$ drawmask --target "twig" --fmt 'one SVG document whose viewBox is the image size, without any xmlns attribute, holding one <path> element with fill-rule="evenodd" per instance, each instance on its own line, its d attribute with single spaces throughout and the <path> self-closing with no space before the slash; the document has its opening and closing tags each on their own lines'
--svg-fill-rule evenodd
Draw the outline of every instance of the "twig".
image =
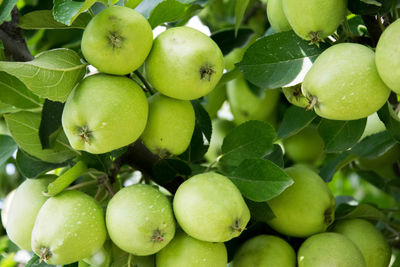
<svg viewBox="0 0 400 267">
<path fill-rule="evenodd" d="M 133 72 L 135 73 L 134 74 L 138 77 L 145 87 L 145 88 L 149 93 L 153 95 L 154 93 L 154 92 L 151 86 L 150 85 L 141 73 L 137 70 Z"/>
</svg>

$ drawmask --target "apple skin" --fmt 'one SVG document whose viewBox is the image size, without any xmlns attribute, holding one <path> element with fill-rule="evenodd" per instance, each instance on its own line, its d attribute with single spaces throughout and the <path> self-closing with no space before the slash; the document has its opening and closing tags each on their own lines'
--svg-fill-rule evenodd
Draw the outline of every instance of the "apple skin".
<svg viewBox="0 0 400 267">
<path fill-rule="evenodd" d="M 173 155 L 178 155 L 184 152 L 189 146 L 195 127 L 195 114 L 191 101 L 174 99 L 157 93 L 149 98 L 149 114 L 147 124 L 141 138 L 147 148 L 154 153 L 162 157 Z"/>
<path fill-rule="evenodd" d="M 302 244 L 297 253 L 298 267 L 325 267 L 329 266 L 352 267 L 366 267 L 365 261 L 360 251 L 353 242 L 342 234 L 334 233 L 323 233 L 311 236 Z"/>
<path fill-rule="evenodd" d="M 217 117 L 218 112 L 225 101 L 227 97 L 226 92 L 226 85 L 223 85 L 219 86 L 214 89 L 203 98 L 202 104 L 205 109 L 208 113 L 211 119 Z"/>
<path fill-rule="evenodd" d="M 262 97 L 259 97 L 252 92 L 243 76 L 241 76 L 234 80 L 230 81 L 227 85 L 227 95 L 231 110 L 232 114 L 233 114 L 235 123 L 238 124 L 251 120 L 259 120 L 266 121 L 272 114 L 278 104 L 280 95 L 280 91 L 276 89 L 272 90 L 266 90 Z"/>
<path fill-rule="evenodd" d="M 159 92 L 170 97 L 183 100 L 190 100 L 202 97 L 214 89 L 221 77 L 224 69 L 222 52 L 214 41 L 206 35 L 195 29 L 187 27 L 176 27 L 169 29 L 162 33 L 154 40 L 153 47 L 146 61 L 145 66 L 146 74 L 149 81 Z"/>
<path fill-rule="evenodd" d="M 366 137 L 374 134 L 382 132 L 386 130 L 386 127 L 384 123 L 380 120 L 378 114 L 376 113 L 371 114 L 373 115 L 368 116 L 366 125 L 363 133 L 360 139 L 361 140 L 362 140 Z"/>
<path fill-rule="evenodd" d="M 8 210 L 7 219 L 7 234 L 11 240 L 21 248 L 28 251 L 31 251 L 31 236 L 35 221 L 40 209 L 48 198 L 43 194 L 46 190 L 49 183 L 51 183 L 55 178 L 55 176 L 44 176 L 36 179 L 26 179 L 16 190 L 14 196 Z"/>
<path fill-rule="evenodd" d="M 1 220 L 2 224 L 5 229 L 7 228 L 7 221 L 8 215 L 12 201 L 15 195 L 16 189 L 15 189 L 10 192 L 9 192 L 4 200 L 3 204 L 3 208 L 1 210 Z"/>
<path fill-rule="evenodd" d="M 214 242 L 224 242 L 240 235 L 245 228 L 250 219 L 250 212 L 240 192 L 234 184 L 225 176 L 212 172 L 206 172 L 192 177 L 180 185 L 174 197 L 173 206 L 175 216 L 179 224 L 186 233 L 195 238 L 203 241 Z"/>
<path fill-rule="evenodd" d="M 294 105 L 299 107 L 306 108 L 308 105 L 308 101 L 302 93 L 301 88 L 301 84 L 298 84 L 293 86 L 287 87 L 283 87 L 282 90 L 288 102 Z"/>
<path fill-rule="evenodd" d="M 271 227 L 282 234 L 295 237 L 307 237 L 314 234 L 326 231 L 327 227 L 333 222 L 335 209 L 335 199 L 328 187 L 318 174 L 305 165 L 296 165 L 286 169 L 285 172 L 293 179 L 294 184 L 286 189 L 283 193 L 272 199 L 267 202 L 276 217 L 267 222 Z"/>
<path fill-rule="evenodd" d="M 270 266 L 279 267 L 296 267 L 296 254 L 294 250 L 286 241 L 279 237 L 270 235 L 259 235 L 248 240 L 244 243 L 236 253 L 233 260 L 232 267 L 266 267 Z"/>
<path fill-rule="evenodd" d="M 387 242 L 385 238 L 382 234 L 374 225 L 367 221 L 362 219 L 353 219 L 349 220 L 338 221 L 332 231 L 342 234 L 351 240 L 360 250 L 364 258 L 366 263 L 366 267 L 385 267 L 389 266 L 390 261 L 392 252 L 390 247 Z"/>
<path fill-rule="evenodd" d="M 376 65 L 380 76 L 386 85 L 392 89 L 395 93 L 400 94 L 400 50 L 398 45 L 400 42 L 400 20 L 398 19 L 386 28 L 382 35 L 380 37 L 378 43 L 376 47 Z"/>
<path fill-rule="evenodd" d="M 267 16 L 272 28 L 276 33 L 291 30 L 292 28 L 289 23 L 283 10 L 283 3 L 282 5 L 283 0 L 268 0 L 267 7 Z"/>
<path fill-rule="evenodd" d="M 113 76 L 105 74 L 97 74 L 85 78 L 72 92 L 68 98 L 65 105 L 62 116 L 62 125 L 70 143 L 73 148 L 79 150 L 84 150 L 90 153 L 96 154 L 105 153 L 127 145 L 137 140 L 145 128 L 148 116 L 148 105 L 146 97 L 141 88 L 133 81 L 125 77 Z"/>
<path fill-rule="evenodd" d="M 149 185 L 141 184 L 137 184 L 121 189 L 110 201 L 107 207 L 106 218 L 106 223 L 108 232 L 111 239 L 118 247 L 125 251 L 135 255 L 144 256 L 154 254 L 163 248 L 171 241 L 175 234 L 175 223 L 171 205 L 166 196 L 156 189 Z"/>
<path fill-rule="evenodd" d="M 306 40 L 310 40 L 314 43 L 317 43 L 328 37 L 329 35 L 333 34 L 345 17 L 347 9 L 347 0 L 282 0 L 283 8 L 285 15 L 291 26 L 297 35 Z"/>
<path fill-rule="evenodd" d="M 371 49 L 359 44 L 351 43 L 343 43 L 332 46 L 323 52 L 317 59 L 305 77 L 302 87 L 303 93 L 311 103 L 310 108 L 314 107 L 315 112 L 321 117 L 334 120 L 353 120 L 363 118 L 372 114 L 381 108 L 386 102 L 390 94 L 390 90 L 382 81 L 378 74 L 375 64 L 375 54 Z"/>
<path fill-rule="evenodd" d="M 106 239 L 106 230 L 103 211 L 99 204 L 90 196 L 78 191 L 65 191 L 57 195 L 48 199 L 41 208 L 36 219 L 32 234 L 31 244 L 33 251 L 43 259 L 46 263 L 54 265 L 66 265 L 81 260 L 90 256 L 97 252 L 103 245 Z"/>
<path fill-rule="evenodd" d="M 152 29 L 149 23 L 141 14 L 130 8 L 118 6 L 112 6 L 102 11 L 91 20 L 85 29 L 82 37 L 81 46 L 82 53 L 88 62 L 102 72 L 118 75 L 124 75 L 132 72 L 142 65 L 151 50 L 153 39 Z"/>
<path fill-rule="evenodd" d="M 156 254 L 156 267 L 161 267 L 227 267 L 227 251 L 224 243 L 214 243 L 202 241 L 193 238 L 181 231 L 179 231 L 174 238 L 166 247 Z"/>
<path fill-rule="evenodd" d="M 206 154 L 205 153 L 205 158 L 210 162 L 214 162 L 221 153 L 221 149 L 223 142 L 223 141 L 226 136 L 235 126 L 235 124 L 231 121 L 226 120 L 224 119 L 216 118 L 212 120 L 212 134 L 209 148 Z"/>
<path fill-rule="evenodd" d="M 112 259 L 109 250 L 108 246 L 107 249 L 103 246 L 101 249 L 94 254 L 89 257 L 84 259 L 83 261 L 93 267 L 110 267 L 111 261 Z"/>
</svg>

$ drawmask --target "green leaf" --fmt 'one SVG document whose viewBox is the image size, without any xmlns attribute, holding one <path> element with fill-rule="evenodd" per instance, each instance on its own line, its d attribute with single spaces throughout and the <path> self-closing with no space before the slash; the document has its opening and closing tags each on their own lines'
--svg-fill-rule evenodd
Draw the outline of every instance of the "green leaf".
<svg viewBox="0 0 400 267">
<path fill-rule="evenodd" d="M 87 170 L 87 167 L 83 161 L 79 161 L 71 168 L 57 178 L 56 180 L 49 184 L 47 190 L 46 195 L 53 197 L 61 192 L 79 177 Z"/>
<path fill-rule="evenodd" d="M 285 111 L 283 119 L 281 124 L 277 132 L 279 138 L 285 138 L 295 134 L 310 124 L 317 116 L 313 111 L 309 111 L 303 108 L 302 108 L 293 105 Z"/>
<path fill-rule="evenodd" d="M 0 62 L 0 70 L 14 76 L 23 82 L 27 88 L 31 90 L 35 95 L 55 101 L 65 102 L 69 94 L 76 84 L 82 79 L 86 72 L 86 64 L 83 64 L 80 60 L 80 56 L 75 52 L 69 49 L 56 49 L 40 53 L 34 60 L 27 62 Z"/>
<path fill-rule="evenodd" d="M 68 26 L 55 20 L 53 14 L 51 10 L 38 10 L 28 13 L 20 18 L 19 27 L 26 30 L 39 29 L 72 29 L 70 28 L 84 29 L 91 19 L 92 18 L 90 14 L 85 12 L 80 14 L 74 21 L 70 26 Z"/>
<path fill-rule="evenodd" d="M 162 3 L 167 1 L 169 0 L 144 0 L 134 9 L 138 12 L 141 13 L 144 17 L 148 19 L 152 16 L 152 12 L 157 8 L 157 6 L 161 4 L 162 10 L 163 10 L 168 13 L 170 11 L 165 9 L 167 7 Z M 178 2 L 182 4 L 190 4 L 196 2 L 196 0 L 178 0 L 174 1 L 170 1 L 170 5 L 169 6 L 173 9 L 177 9 L 178 3 L 172 3 L 174 2 Z M 168 14 L 164 14 L 165 17 L 169 16 Z M 175 14 L 175 10 L 174 11 Z"/>
<path fill-rule="evenodd" d="M 238 30 L 242 22 L 246 10 L 249 3 L 249 0 L 236 0 L 235 7 L 235 35 L 237 35 Z"/>
<path fill-rule="evenodd" d="M 152 168 L 152 172 L 153 176 L 155 182 L 161 185 L 166 184 L 170 182 L 178 176 L 183 176 L 188 177 L 191 173 L 191 169 L 187 164 L 186 162 L 178 159 L 161 159 L 154 164 Z"/>
<path fill-rule="evenodd" d="M 288 31 L 267 36 L 259 39 L 246 50 L 242 60 L 238 65 L 247 80 L 257 86 L 263 88 L 278 88 L 286 85 L 292 82 L 298 75 L 302 69 L 304 64 L 314 60 L 328 47 L 324 43 L 318 47 L 314 45 L 309 45 L 309 42 L 304 40 L 299 37 L 292 31 Z"/>
<path fill-rule="evenodd" d="M 337 170 L 338 170 L 342 167 L 344 162 L 347 162 L 348 158 L 352 158 L 354 156 L 351 156 L 349 151 L 346 151 L 341 153 L 335 154 L 327 154 L 327 156 L 324 161 L 324 164 L 321 166 L 319 174 L 324 181 L 329 183 L 332 179 Z"/>
<path fill-rule="evenodd" d="M 276 134 L 274 128 L 265 122 L 257 121 L 248 121 L 231 130 L 224 140 L 221 148 L 222 154 L 220 161 L 223 165 L 234 166 L 238 166 L 243 160 L 251 158 L 261 158 L 265 156 L 269 150 L 273 149 L 273 142 L 276 138 Z"/>
<path fill-rule="evenodd" d="M 13 154 L 17 149 L 17 145 L 13 139 L 10 136 L 6 135 L 0 135 L 0 165 L 3 165 Z"/>
<path fill-rule="evenodd" d="M 53 15 L 55 20 L 59 22 L 68 26 L 70 26 L 79 15 L 84 12 L 92 6 L 96 1 L 97 0 L 54 0 Z"/>
<path fill-rule="evenodd" d="M 387 103 L 377 112 L 380 120 L 384 123 L 386 128 L 391 136 L 398 141 L 400 141 L 400 120 L 398 116 L 395 113 L 389 103 Z"/>
<path fill-rule="evenodd" d="M 41 116 L 41 120 L 39 130 L 39 136 L 41 144 L 43 149 L 47 148 L 51 148 L 51 141 L 50 139 L 51 135 L 62 127 L 61 122 L 61 118 L 64 106 L 63 103 L 58 102 L 54 102 L 50 100 L 46 99 L 42 111 Z"/>
<path fill-rule="evenodd" d="M 348 204 L 341 204 L 337 209 L 335 216 L 337 220 L 340 219 L 352 219 L 359 218 L 376 221 L 385 221 L 386 217 L 384 213 L 382 212 L 377 208 L 371 205 L 363 203 L 362 203 L 357 206 L 352 206 Z"/>
<path fill-rule="evenodd" d="M 340 121 L 334 120 L 322 119 L 318 127 L 318 131 L 320 135 L 324 141 L 325 145 L 325 151 L 329 153 L 336 152 L 340 152 L 350 148 L 355 145 L 362 135 L 364 131 L 367 119 L 363 117 L 363 119 L 347 121 Z"/>
<path fill-rule="evenodd" d="M 377 0 L 379 1 L 373 0 L 350 0 L 352 1 L 348 1 L 348 8 L 352 13 L 360 15 L 372 15 L 379 14 L 377 13 L 383 14 L 389 11 L 393 5 L 394 0 Z"/>
<path fill-rule="evenodd" d="M 351 149 L 351 153 L 361 157 L 376 157 L 382 154 L 388 150 L 397 143 L 387 131 L 382 132 L 368 136 L 365 138 Z"/>
<path fill-rule="evenodd" d="M 68 164 L 66 162 L 57 164 L 53 163 L 45 162 L 30 155 L 23 151 L 24 150 L 19 149 L 17 153 L 16 160 L 16 165 L 19 171 L 24 177 L 33 179 L 51 170 L 53 170 L 64 166 Z"/>
<path fill-rule="evenodd" d="M 35 254 L 33 256 L 25 266 L 26 267 L 57 267 L 54 265 L 50 265 L 41 260 L 40 257 Z"/>
<path fill-rule="evenodd" d="M 280 145 L 274 144 L 273 147 L 273 151 L 267 155 L 266 154 L 265 159 L 269 160 L 276 164 L 278 166 L 282 168 L 284 167 L 283 151 Z"/>
<path fill-rule="evenodd" d="M 40 113 L 35 113 L 24 111 L 21 112 L 4 115 L 6 122 L 13 138 L 20 148 L 21 148 L 29 154 L 44 161 L 54 163 L 61 163 L 76 156 L 77 152 L 72 149 L 63 131 L 56 137 L 53 148 L 49 149 L 42 149 L 39 137 L 39 128 L 41 117 Z"/>
<path fill-rule="evenodd" d="M 5 72 L 0 72 L 0 101 L 22 109 L 32 109 L 37 108 L 42 106 L 42 102 L 40 98 L 36 95 L 31 92 L 20 80 L 13 76 Z"/>
<path fill-rule="evenodd" d="M 245 200 L 247 205 L 250 211 L 252 220 L 253 220 L 266 223 L 272 219 L 276 217 L 275 216 L 272 210 L 269 205 L 265 202 L 256 202 L 246 199 Z"/>
<path fill-rule="evenodd" d="M 215 32 L 210 36 L 217 44 L 221 50 L 224 56 L 230 53 L 233 49 L 238 47 L 242 47 L 247 44 L 248 41 L 250 37 L 254 34 L 253 30 L 252 30 L 248 28 L 239 28 L 235 37 L 235 30 L 233 29 L 223 29 L 219 31 Z"/>
<path fill-rule="evenodd" d="M 1 24 L 8 19 L 12 10 L 16 4 L 17 2 L 17 0 L 3 0 L 2 4 L 0 6 L 0 24 Z"/>
<path fill-rule="evenodd" d="M 13 113 L 21 111 L 22 110 L 11 105 L 1 102 L 0 103 L 0 113 L 1 115 L 7 113 Z"/>
<path fill-rule="evenodd" d="M 266 201 L 275 197 L 282 193 L 286 188 L 293 184 L 293 180 L 280 168 L 269 160 L 259 159 L 244 159 L 240 165 L 227 175 L 240 191 L 246 198 L 256 202 L 261 202 Z"/>
<path fill-rule="evenodd" d="M 0 39 L 0 61 L 5 61 L 6 59 L 4 51 L 4 46 L 2 41 Z"/>
</svg>

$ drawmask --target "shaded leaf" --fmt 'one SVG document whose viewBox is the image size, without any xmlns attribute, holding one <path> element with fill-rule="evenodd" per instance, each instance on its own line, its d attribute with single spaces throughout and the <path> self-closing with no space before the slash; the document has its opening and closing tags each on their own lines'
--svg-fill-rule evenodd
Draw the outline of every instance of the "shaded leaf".
<svg viewBox="0 0 400 267">
<path fill-rule="evenodd" d="M 17 145 L 13 139 L 10 136 L 6 135 L 0 135 L 0 165 L 3 165 L 14 153 L 17 149 Z"/>
<path fill-rule="evenodd" d="M 281 124 L 277 132 L 278 136 L 281 138 L 285 138 L 297 133 L 298 132 L 310 124 L 317 116 L 314 111 L 307 111 L 306 109 L 293 105 L 285 111 L 283 119 Z"/>
<path fill-rule="evenodd" d="M 162 185 L 170 182 L 178 176 L 182 175 L 183 176 L 189 176 L 191 173 L 191 168 L 184 161 L 177 159 L 161 159 L 154 164 L 152 168 L 153 177 L 155 182 Z"/>
<path fill-rule="evenodd" d="M 377 208 L 371 205 L 363 203 L 362 203 L 357 206 L 352 206 L 348 204 L 342 204 L 337 208 L 335 216 L 336 219 L 351 219 L 360 218 L 370 220 L 380 220 L 384 221 L 386 218 L 385 219 L 385 214 L 382 212 Z"/>
<path fill-rule="evenodd" d="M 274 143 L 272 152 L 265 156 L 265 160 L 266 159 L 271 161 L 281 168 L 285 167 L 284 166 L 283 151 L 281 146 Z"/>
<path fill-rule="evenodd" d="M 344 151 L 346 152 L 335 154 L 328 154 L 324 161 L 323 165 L 320 168 L 319 174 L 324 181 L 329 183 L 332 179 L 336 171 L 340 169 L 343 165 L 344 162 L 347 162 L 348 158 L 352 157 L 349 151 Z"/>
<path fill-rule="evenodd" d="M 79 15 L 84 12 L 92 6 L 96 1 L 97 0 L 54 0 L 53 13 L 54 19 L 59 22 L 68 26 L 70 26 Z"/>
<path fill-rule="evenodd" d="M 269 205 L 265 202 L 256 202 L 246 199 L 245 200 L 247 205 L 250 211 L 252 220 L 254 220 L 260 222 L 264 222 L 266 223 L 272 219 L 276 217 L 275 216 L 272 210 Z"/>
<path fill-rule="evenodd" d="M 249 3 L 249 0 L 234 0 L 236 1 L 235 6 L 235 34 L 236 36 L 243 19 L 245 12 Z"/>
<path fill-rule="evenodd" d="M 92 18 L 89 13 L 81 13 L 74 21 L 70 26 L 68 26 L 55 20 L 53 14 L 51 10 L 37 10 L 26 14 L 20 18 L 19 27 L 23 29 L 29 30 L 36 29 L 72 29 L 70 28 L 84 29 Z"/>
<path fill-rule="evenodd" d="M 351 153 L 361 157 L 376 157 L 384 153 L 389 150 L 392 146 L 396 144 L 396 142 L 388 132 L 387 130 L 383 132 L 379 133 L 368 136 L 365 138 L 351 149 Z"/>
<path fill-rule="evenodd" d="M 35 254 L 33 256 L 25 266 L 26 267 L 57 267 L 54 265 L 50 265 L 41 260 L 40 257 Z"/>
<path fill-rule="evenodd" d="M 400 120 L 391 107 L 389 103 L 386 103 L 377 113 L 378 115 L 380 120 L 384 123 L 386 128 L 391 136 L 398 141 L 400 141 Z"/>
<path fill-rule="evenodd" d="M 353 13 L 359 15 L 374 15 L 379 13 L 382 14 L 388 11 L 389 11 L 393 4 L 393 1 L 397 1 L 395 0 L 352 0 L 348 1 L 348 9 Z"/>
<path fill-rule="evenodd" d="M 223 29 L 219 31 L 215 32 L 210 36 L 217 44 L 221 50 L 224 56 L 228 54 L 235 48 L 239 47 L 243 47 L 248 41 L 250 37 L 254 34 L 253 30 L 252 30 L 248 28 L 239 28 L 236 37 L 235 35 L 235 30 L 233 29 Z"/>
<path fill-rule="evenodd" d="M 0 6 L 0 24 L 1 24 L 9 18 L 10 18 L 10 14 L 15 5 L 16 5 L 17 1 L 18 0 L 3 0 L 1 5 Z"/>
<path fill-rule="evenodd" d="M 41 120 L 39 130 L 39 136 L 41 144 L 43 149 L 51 147 L 50 139 L 51 135 L 62 127 L 61 122 L 61 118 L 63 110 L 64 104 L 59 102 L 54 102 L 50 100 L 46 99 L 42 111 L 41 116 Z"/>
</svg>

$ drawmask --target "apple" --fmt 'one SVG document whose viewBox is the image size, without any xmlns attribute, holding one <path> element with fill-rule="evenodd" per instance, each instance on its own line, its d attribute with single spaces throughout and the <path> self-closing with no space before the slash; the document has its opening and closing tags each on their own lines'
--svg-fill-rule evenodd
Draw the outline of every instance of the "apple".
<svg viewBox="0 0 400 267">
<path fill-rule="evenodd" d="M 343 220 L 336 223 L 332 231 L 342 234 L 351 240 L 360 250 L 364 258 L 366 263 L 366 267 L 385 267 L 389 266 L 390 261 L 391 257 L 391 249 L 387 242 L 385 238 L 382 234 L 374 225 L 367 221 L 362 219 L 352 219 L 350 220 Z"/>
<path fill-rule="evenodd" d="M 296 254 L 294 250 L 286 241 L 279 237 L 270 235 L 259 235 L 248 240 L 244 243 L 236 253 L 233 260 L 232 267 L 248 267 L 257 266 L 261 267 L 265 266 L 284 267 L 296 267 Z"/>
<path fill-rule="evenodd" d="M 272 199 L 267 202 L 276 217 L 267 222 L 271 227 L 282 234 L 295 237 L 307 237 L 314 234 L 326 231 L 328 227 L 334 221 L 335 203 L 335 199 L 328 187 L 318 174 L 305 165 L 295 165 L 284 170 L 293 179 L 294 184 L 286 189 L 283 193 Z"/>
<path fill-rule="evenodd" d="M 96 267 L 110 267 L 111 262 L 112 260 L 108 245 L 106 249 L 104 246 L 94 254 L 89 257 L 84 259 L 83 261 L 91 266 Z"/>
<path fill-rule="evenodd" d="M 345 17 L 347 9 L 347 0 L 282 0 L 284 13 L 291 26 L 297 35 L 306 40 L 309 40 L 313 43 L 317 44 L 335 32 L 338 27 Z"/>
<path fill-rule="evenodd" d="M 385 125 L 379 118 L 378 114 L 376 112 L 369 116 L 368 116 L 366 125 L 363 133 L 360 139 L 361 140 L 362 140 L 366 137 L 374 134 L 382 132 L 386 130 L 386 126 Z"/>
<path fill-rule="evenodd" d="M 191 141 L 195 126 L 195 114 L 191 101 L 174 99 L 157 93 L 149 98 L 149 114 L 147 124 L 141 138 L 148 149 L 161 157 L 164 157 L 172 155 L 178 155 L 184 152 L 188 147 Z"/>
<path fill-rule="evenodd" d="M 82 38 L 81 45 L 82 52 L 86 60 L 100 71 L 111 74 L 124 75 L 132 72 L 142 65 L 151 50 L 153 40 L 152 29 L 149 23 L 141 14 L 130 8 L 118 6 L 113 6 L 103 10 L 94 17 L 85 28 Z"/>
<path fill-rule="evenodd" d="M 267 7 L 267 13 L 268 19 L 274 32 L 278 33 L 279 32 L 288 31 L 292 29 L 284 13 L 282 3 L 283 0 L 268 0 Z"/>
<path fill-rule="evenodd" d="M 15 189 L 10 192 L 9 192 L 5 198 L 3 203 L 3 207 L 1 210 L 1 220 L 2 224 L 5 229 L 7 228 L 7 221 L 8 215 L 12 201 L 15 195 L 16 189 Z"/>
<path fill-rule="evenodd" d="M 334 233 L 320 233 L 322 234 L 317 234 L 310 237 L 302 244 L 297 253 L 298 267 L 325 267 L 329 266 L 352 267 L 366 267 L 365 261 L 360 251 L 353 242 L 342 234 Z"/>
<path fill-rule="evenodd" d="M 288 102 L 299 107 L 306 108 L 308 105 L 308 101 L 306 97 L 302 94 L 301 88 L 302 84 L 301 83 L 296 85 L 288 87 L 283 87 L 282 90 Z"/>
<path fill-rule="evenodd" d="M 40 209 L 48 198 L 43 193 L 46 191 L 48 184 L 52 182 L 55 178 L 55 176 L 44 176 L 39 178 L 25 180 L 16 190 L 11 203 L 10 204 L 7 214 L 7 219 L 6 226 L 7 234 L 11 240 L 21 248 L 25 250 L 31 251 L 31 236 L 35 221 Z"/>
<path fill-rule="evenodd" d="M 285 150 L 285 154 L 296 163 L 300 163 L 317 164 L 321 162 L 324 156 L 324 142 L 318 132 L 317 128 L 313 125 L 309 125 L 296 134 L 282 140 Z"/>
<path fill-rule="evenodd" d="M 226 92 L 226 85 L 220 85 L 222 86 L 218 86 L 204 97 L 202 103 L 203 106 L 208 113 L 211 119 L 215 118 L 216 117 L 218 112 L 225 101 L 227 97 Z"/>
<path fill-rule="evenodd" d="M 195 29 L 188 27 L 175 27 L 167 30 L 159 35 L 154 41 L 153 47 L 146 61 L 145 66 L 146 73 L 149 81 L 159 92 L 170 97 L 185 100 L 190 100 L 202 97 L 214 89 L 221 77 L 224 69 L 222 52 L 214 41 L 206 35 Z"/>
<path fill-rule="evenodd" d="M 280 95 L 280 91 L 276 89 L 272 90 L 265 90 L 262 96 L 259 97 L 252 92 L 243 76 L 241 76 L 227 83 L 227 96 L 234 119 L 235 123 L 240 124 L 249 120 L 267 120 L 272 114 L 278 104 Z"/>
<path fill-rule="evenodd" d="M 32 233 L 32 238 L 31 242 L 32 250 L 44 260 L 47 264 L 58 265 L 66 265 L 86 258 L 97 252 L 103 245 L 106 239 L 106 230 L 103 211 L 99 204 L 90 196 L 78 191 L 71 190 L 65 191 L 47 200 L 38 213 Z"/>
<path fill-rule="evenodd" d="M 313 108 L 318 115 L 324 118 L 335 120 L 353 120 L 363 118 L 372 114 L 381 108 L 386 102 L 390 94 L 390 90 L 382 81 L 378 74 L 375 64 L 375 54 L 371 49 L 362 45 L 353 43 L 343 43 L 332 46 L 323 52 L 317 59 L 306 75 L 302 87 L 303 93 L 310 102 L 309 108 Z"/>
<path fill-rule="evenodd" d="M 117 246 L 123 250 L 132 254 L 142 256 L 154 254 L 167 245 L 173 239 L 175 232 L 175 223 L 171 205 L 167 197 L 158 190 L 149 185 L 141 184 L 137 184 L 121 189 L 110 201 L 107 207 L 106 216 L 106 223 L 108 232 L 111 239 Z"/>
<path fill-rule="evenodd" d="M 397 20 L 388 26 L 380 37 L 378 43 L 376 47 L 376 65 L 380 76 L 386 85 L 399 95 L 400 93 L 400 51 L 398 47 L 400 40 L 400 20 Z"/>
<path fill-rule="evenodd" d="M 205 158 L 210 162 L 214 162 L 218 157 L 221 153 L 221 147 L 223 143 L 223 141 L 225 137 L 235 126 L 235 124 L 231 121 L 226 120 L 224 119 L 216 118 L 212 120 L 212 134 L 208 151 L 205 155 Z"/>
<path fill-rule="evenodd" d="M 186 233 L 195 238 L 203 241 L 214 242 L 224 242 L 240 235 L 245 228 L 250 219 L 250 212 L 240 192 L 234 184 L 225 176 L 212 172 L 206 172 L 191 177 L 179 186 L 174 197 L 173 206 L 175 216 L 179 224 Z"/>
<path fill-rule="evenodd" d="M 65 104 L 62 116 L 62 124 L 65 132 L 71 145 L 74 149 L 86 151 L 95 154 L 105 153 L 127 145 L 137 140 L 145 128 L 147 122 L 148 112 L 148 105 L 146 97 L 140 86 L 133 81 L 125 77 L 113 76 L 105 74 L 96 74 L 86 78 L 72 91 Z"/>
<path fill-rule="evenodd" d="M 224 243 L 214 243 L 201 241 L 191 237 L 182 231 L 179 231 L 171 242 L 166 247 L 156 254 L 156 267 L 161 267 L 227 267 L 227 251 Z"/>
</svg>

